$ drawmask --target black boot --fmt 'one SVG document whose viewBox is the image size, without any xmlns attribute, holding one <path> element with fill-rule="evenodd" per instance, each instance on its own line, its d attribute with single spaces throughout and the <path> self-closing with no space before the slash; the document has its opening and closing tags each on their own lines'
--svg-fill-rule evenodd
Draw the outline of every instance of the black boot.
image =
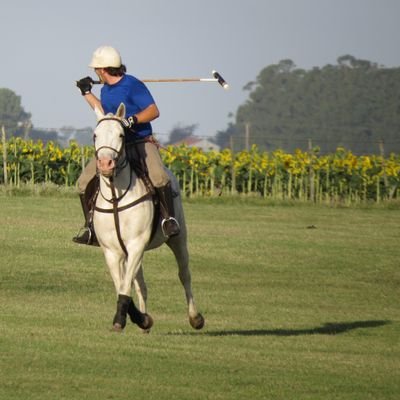
<svg viewBox="0 0 400 400">
<path fill-rule="evenodd" d="M 153 319 L 146 313 L 141 313 L 141 312 L 135 305 L 132 298 L 130 298 L 130 302 L 129 303 L 127 312 L 132 322 L 133 323 L 139 326 L 141 329 L 146 330 L 150 330 L 153 324 Z"/>
<path fill-rule="evenodd" d="M 80 230 L 77 236 L 72 239 L 75 243 L 88 245 L 99 246 L 93 227 L 90 221 L 90 210 L 85 200 L 85 194 L 80 194 L 79 196 L 85 220 L 85 225 Z"/>
<path fill-rule="evenodd" d="M 164 236 L 171 237 L 180 234 L 180 227 L 178 222 L 175 218 L 172 189 L 170 182 L 168 184 L 162 187 L 156 189 L 160 202 L 160 209 L 163 219 L 161 223 L 161 226 Z"/>
<path fill-rule="evenodd" d="M 121 331 L 125 328 L 126 324 L 126 319 L 130 301 L 131 303 L 132 299 L 130 296 L 122 295 L 118 295 L 117 308 L 117 310 L 113 320 L 113 330 L 116 331 Z"/>
</svg>

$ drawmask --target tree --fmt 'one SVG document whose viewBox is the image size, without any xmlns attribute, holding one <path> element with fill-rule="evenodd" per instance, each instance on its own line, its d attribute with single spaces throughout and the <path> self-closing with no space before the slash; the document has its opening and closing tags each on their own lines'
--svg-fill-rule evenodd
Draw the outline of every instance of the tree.
<svg viewBox="0 0 400 400">
<path fill-rule="evenodd" d="M 218 131 L 215 138 L 215 143 L 221 148 L 226 148 L 235 147 L 230 150 L 233 150 L 237 147 L 233 141 L 232 139 L 235 135 L 237 138 L 237 125 L 230 123 L 229 122 L 228 127 L 225 131 Z"/>
<path fill-rule="evenodd" d="M 21 105 L 21 98 L 15 94 L 12 90 L 5 88 L 0 88 L 0 126 L 4 126 L 6 130 L 12 134 L 17 136 L 22 135 L 26 136 L 27 132 L 31 127 L 31 114 L 26 112 Z"/>
<path fill-rule="evenodd" d="M 179 123 L 175 125 L 173 129 L 170 131 L 169 140 L 167 144 L 172 144 L 180 141 L 188 137 L 193 135 L 198 126 L 198 124 L 187 125 L 183 125 Z"/>
</svg>

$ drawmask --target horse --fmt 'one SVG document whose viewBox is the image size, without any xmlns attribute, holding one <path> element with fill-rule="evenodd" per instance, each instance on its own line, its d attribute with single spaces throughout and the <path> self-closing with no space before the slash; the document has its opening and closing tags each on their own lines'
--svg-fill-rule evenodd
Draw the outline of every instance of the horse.
<svg viewBox="0 0 400 400">
<path fill-rule="evenodd" d="M 125 106 L 122 102 L 115 113 L 105 114 L 96 107 L 97 124 L 93 136 L 99 183 L 99 188 L 93 211 L 93 226 L 116 290 L 117 298 L 117 308 L 113 320 L 112 331 L 122 332 L 126 325 L 127 317 L 144 331 L 149 332 L 153 324 L 153 320 L 146 310 L 147 290 L 144 279 L 142 262 L 145 252 L 165 244 L 173 251 L 178 267 L 178 275 L 185 292 L 187 304 L 187 312 L 190 324 L 195 329 L 202 329 L 206 320 L 198 311 L 193 297 L 187 243 L 187 231 L 178 183 L 172 173 L 167 169 L 174 190 L 177 195 L 174 199 L 175 215 L 181 229 L 177 236 L 165 237 L 158 220 L 154 226 L 154 220 L 158 216 L 152 192 L 131 166 L 125 151 L 125 130 L 121 120 L 125 117 Z M 139 308 L 135 306 L 132 295 L 136 291 Z"/>
</svg>

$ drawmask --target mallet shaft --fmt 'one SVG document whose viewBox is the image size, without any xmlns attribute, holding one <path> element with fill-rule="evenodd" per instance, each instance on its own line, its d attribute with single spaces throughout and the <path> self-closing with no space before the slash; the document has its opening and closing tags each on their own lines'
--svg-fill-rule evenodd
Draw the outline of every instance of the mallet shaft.
<svg viewBox="0 0 400 400">
<path fill-rule="evenodd" d="M 142 79 L 142 82 L 216 82 L 217 80 L 218 79 L 212 78 L 170 78 L 154 79 L 150 79 L 144 78 L 146 79 Z"/>
<path fill-rule="evenodd" d="M 227 83 L 218 72 L 214 71 L 212 73 L 214 77 L 215 78 L 170 78 L 148 79 L 150 78 L 141 79 L 142 82 L 150 83 L 169 82 L 218 82 L 224 89 L 228 89 L 230 87 Z M 91 83 L 96 84 L 101 84 L 102 82 L 98 80 Z"/>
</svg>

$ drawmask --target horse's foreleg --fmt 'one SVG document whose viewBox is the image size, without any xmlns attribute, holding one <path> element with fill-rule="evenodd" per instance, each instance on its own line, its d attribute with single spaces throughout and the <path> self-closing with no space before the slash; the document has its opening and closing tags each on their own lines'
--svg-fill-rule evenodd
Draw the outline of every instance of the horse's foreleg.
<svg viewBox="0 0 400 400">
<path fill-rule="evenodd" d="M 138 299 L 139 307 L 139 311 L 135 307 L 131 309 L 131 313 L 130 315 L 132 322 L 137 324 L 143 329 L 145 333 L 149 333 L 151 327 L 153 323 L 152 319 L 147 313 L 147 309 L 146 305 L 147 299 L 147 287 L 145 283 L 142 264 L 138 271 L 134 280 L 135 291 L 137 295 Z"/>
<path fill-rule="evenodd" d="M 144 282 L 143 273 L 141 266 L 144 249 L 140 252 L 140 246 L 135 245 L 128 248 L 128 257 L 125 263 L 124 274 L 119 290 L 119 295 L 129 296 L 130 300 L 127 312 L 132 322 L 138 325 L 142 330 L 149 330 L 153 324 L 153 319 L 145 311 L 145 303 L 147 295 L 147 291 Z M 133 300 L 130 296 L 132 292 L 132 285 L 137 279 L 142 282 L 144 286 L 139 288 L 139 301 L 142 312 L 136 307 Z"/>
<path fill-rule="evenodd" d="M 109 270 L 111 276 L 118 296 L 117 305 L 117 309 L 113 321 L 113 330 L 117 332 L 121 332 L 124 328 L 126 324 L 126 318 L 130 301 L 130 296 L 119 295 L 119 291 L 123 277 L 123 272 L 124 260 L 122 254 L 118 255 L 118 254 L 107 249 L 104 249 L 104 254 Z"/>
<path fill-rule="evenodd" d="M 121 284 L 123 273 L 123 267 L 124 263 L 123 256 L 115 253 L 107 249 L 104 249 L 104 254 L 109 270 L 111 276 L 115 287 L 116 292 L 118 295 Z"/>
<path fill-rule="evenodd" d="M 173 252 L 175 256 L 179 268 L 178 273 L 180 281 L 184 288 L 188 307 L 188 311 L 189 321 L 191 325 L 194 329 L 202 329 L 204 325 L 205 321 L 203 317 L 197 310 L 192 290 L 191 281 L 191 275 L 189 267 L 189 256 L 186 243 L 183 239 L 178 237 L 174 238 L 167 243 Z"/>
<path fill-rule="evenodd" d="M 128 250 L 128 256 L 125 261 L 123 275 L 119 289 L 119 294 L 130 296 L 132 291 L 133 285 L 134 280 L 135 280 L 141 266 L 143 255 L 143 251 L 141 251 L 140 247 L 136 248 L 134 246 L 130 246 L 127 250 Z"/>
<path fill-rule="evenodd" d="M 124 328 L 126 325 L 126 318 L 127 316 L 130 303 L 132 300 L 130 296 L 120 295 L 118 297 L 117 306 L 117 310 L 113 320 L 113 330 L 117 332 L 121 332 Z"/>
<path fill-rule="evenodd" d="M 136 307 L 133 301 L 132 297 L 120 294 L 118 297 L 117 306 L 117 310 L 113 320 L 113 330 L 117 332 L 121 332 L 125 328 L 126 324 L 126 320 L 128 315 L 133 323 L 137 324 L 139 327 L 148 333 L 153 324 L 153 319 L 149 315 L 145 313 L 141 313 Z"/>
</svg>

